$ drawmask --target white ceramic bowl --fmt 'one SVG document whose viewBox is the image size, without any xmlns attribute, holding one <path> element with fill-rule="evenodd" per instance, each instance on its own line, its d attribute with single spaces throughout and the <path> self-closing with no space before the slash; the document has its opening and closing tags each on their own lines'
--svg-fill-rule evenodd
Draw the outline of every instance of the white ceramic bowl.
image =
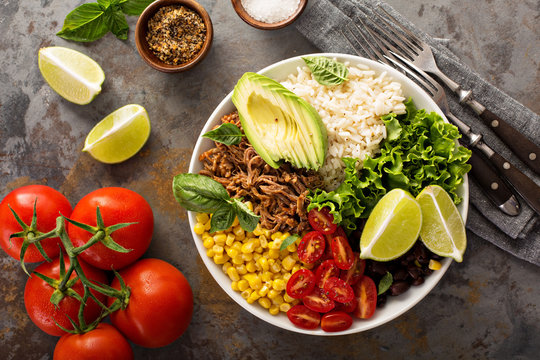
<svg viewBox="0 0 540 360">
<path fill-rule="evenodd" d="M 194 242 L 202 259 L 212 276 L 228 295 L 242 307 L 260 319 L 283 329 L 306 334 L 328 336 L 356 333 L 377 327 L 399 316 L 411 308 L 426 296 L 440 280 L 451 264 L 451 259 L 444 259 L 442 268 L 426 278 L 424 283 L 419 286 L 412 287 L 405 293 L 396 297 L 389 297 L 384 307 L 377 309 L 373 317 L 366 320 L 355 319 L 351 327 L 345 331 L 333 333 L 325 332 L 319 328 L 315 330 L 304 330 L 293 325 L 284 313 L 274 316 L 256 302 L 250 305 L 241 297 L 240 293 L 231 289 L 231 281 L 227 275 L 222 272 L 221 265 L 216 265 L 211 258 L 207 257 L 206 250 L 203 246 L 201 237 L 193 232 L 193 228 L 196 222 L 195 213 L 189 212 L 188 216 Z M 404 95 L 413 99 L 417 108 L 435 111 L 445 118 L 442 112 L 429 96 L 418 86 L 401 73 L 387 66 L 361 57 L 343 54 L 325 53 L 306 55 L 307 56 L 324 56 L 336 59 L 341 62 L 347 61 L 351 64 L 365 64 L 378 73 L 385 71 L 395 80 L 401 82 Z M 300 56 L 278 62 L 263 69 L 258 72 L 278 81 L 283 81 L 290 74 L 296 72 L 297 67 L 305 65 Z M 223 100 L 212 113 L 202 131 L 201 135 L 210 130 L 214 126 L 219 123 L 222 116 L 230 113 L 236 109 L 231 101 L 232 91 Z M 199 158 L 200 154 L 214 146 L 211 140 L 199 137 L 193 152 L 189 169 L 189 173 L 198 173 L 202 168 Z M 458 207 L 462 217 L 466 221 L 469 199 L 467 179 L 465 175 L 464 184 L 458 191 L 463 201 Z"/>
</svg>

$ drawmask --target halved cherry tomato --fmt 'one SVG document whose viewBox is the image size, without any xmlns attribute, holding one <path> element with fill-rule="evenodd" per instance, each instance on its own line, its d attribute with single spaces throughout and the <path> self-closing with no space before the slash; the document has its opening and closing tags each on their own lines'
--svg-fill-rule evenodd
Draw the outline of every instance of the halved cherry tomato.
<svg viewBox="0 0 540 360">
<path fill-rule="evenodd" d="M 314 329 L 318 327 L 320 322 L 320 314 L 310 309 L 303 305 L 299 304 L 290 308 L 287 312 L 287 316 L 292 323 L 297 326 L 304 329 Z"/>
<path fill-rule="evenodd" d="M 321 210 L 313 209 L 308 213 L 308 220 L 313 229 L 322 233 L 326 235 L 333 234 L 337 228 L 337 224 L 334 223 L 334 217 L 330 212 L 328 207 L 323 207 Z"/>
<path fill-rule="evenodd" d="M 348 313 L 352 313 L 356 308 L 358 304 L 356 297 L 353 297 L 352 300 L 346 303 L 337 303 L 336 306 L 335 310 L 343 311 Z"/>
<path fill-rule="evenodd" d="M 332 311 L 323 315 L 321 321 L 321 327 L 324 331 L 329 332 L 334 332 L 343 331 L 347 329 L 351 326 L 353 321 L 352 317 L 348 314 L 342 311 Z"/>
<path fill-rule="evenodd" d="M 335 277 L 339 276 L 340 270 L 336 265 L 334 259 L 326 260 L 321 263 L 321 265 L 317 269 L 315 275 L 317 284 L 320 288 L 324 288 L 324 282 L 331 277 Z"/>
<path fill-rule="evenodd" d="M 323 289 L 316 287 L 310 294 L 302 298 L 303 304 L 310 309 L 317 312 L 325 313 L 331 310 L 335 307 L 335 302 L 326 295 Z"/>
<path fill-rule="evenodd" d="M 336 277 L 330 277 L 325 283 L 324 290 L 327 296 L 331 299 L 338 302 L 342 303 L 346 303 L 350 301 L 354 298 L 354 294 L 353 290 L 349 284 L 342 280 Z"/>
<path fill-rule="evenodd" d="M 317 231 L 311 231 L 304 236 L 298 246 L 297 250 L 299 259 L 303 262 L 310 264 L 316 262 L 323 255 L 325 248 L 325 238 L 323 234 Z"/>
<path fill-rule="evenodd" d="M 364 259 L 360 259 L 358 253 L 353 253 L 354 258 L 354 262 L 352 267 L 348 270 L 342 270 L 339 277 L 350 285 L 357 283 L 363 275 L 365 268 L 366 263 Z"/>
<path fill-rule="evenodd" d="M 316 277 L 310 270 L 306 269 L 300 269 L 293 274 L 289 279 L 286 287 L 286 291 L 289 296 L 293 298 L 300 299 L 312 292 L 315 286 L 316 282 Z"/>
<path fill-rule="evenodd" d="M 354 255 L 346 237 L 340 236 L 334 236 L 331 241 L 331 246 L 334 259 L 336 263 L 337 267 L 343 270 L 348 270 L 353 266 L 354 260 Z"/>
<path fill-rule="evenodd" d="M 373 280 L 367 276 L 364 275 L 360 280 L 360 281 L 353 286 L 354 293 L 357 300 L 358 301 L 358 305 L 356 309 L 353 313 L 353 315 L 359 318 L 366 319 L 370 318 L 373 314 L 375 312 L 377 300 L 377 291 L 376 286 Z"/>
</svg>

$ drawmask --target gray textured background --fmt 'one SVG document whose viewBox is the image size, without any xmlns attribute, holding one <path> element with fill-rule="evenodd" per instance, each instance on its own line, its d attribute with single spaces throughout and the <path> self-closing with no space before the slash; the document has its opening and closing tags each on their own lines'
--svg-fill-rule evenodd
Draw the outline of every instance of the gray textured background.
<svg viewBox="0 0 540 360">
<path fill-rule="evenodd" d="M 255 71 L 284 58 L 317 51 L 291 27 L 267 33 L 250 27 L 237 18 L 228 0 L 200 0 L 213 19 L 215 34 L 212 50 L 202 64 L 187 73 L 171 75 L 152 70 L 141 60 L 135 49 L 133 32 L 136 17 L 129 18 L 131 30 L 128 42 L 119 41 L 110 34 L 98 41 L 86 45 L 65 41 L 55 36 L 68 12 L 82 1 L 54 0 L 4 0 L 0 7 L 0 198 L 18 186 L 33 183 L 47 184 L 62 191 L 73 204 L 88 192 L 103 186 L 124 186 L 141 193 L 152 205 L 156 219 L 154 238 L 147 256 L 165 259 L 183 271 L 193 287 L 196 305 L 193 320 L 187 332 L 173 344 L 161 349 L 134 348 L 137 359 L 201 358 L 250 359 L 312 358 L 316 357 L 393 359 L 408 358 L 431 359 L 536 359 L 540 351 L 539 268 L 516 259 L 489 244 L 477 241 L 470 243 L 463 263 L 453 265 L 435 290 L 413 309 L 388 324 L 367 332 L 343 337 L 319 338 L 285 332 L 262 322 L 233 303 L 213 280 L 203 265 L 189 236 L 186 214 L 174 201 L 169 184 L 174 175 L 187 169 L 192 148 L 207 117 L 245 71 Z M 390 4 L 421 28 L 434 36 L 450 39 L 450 48 L 465 62 L 492 83 L 536 112 L 540 112 L 539 60 L 540 56 L 539 2 L 534 0 L 511 1 L 499 0 L 468 1 L 464 0 L 390 0 Z M 25 277 L 15 261 L 1 253 L 0 300 L 0 359 L 50 359 L 57 339 L 41 332 L 26 316 L 23 300 Z M 138 155 L 122 164 L 111 166 L 99 163 L 80 151 L 87 134 L 96 122 L 117 108 L 129 103 L 138 103 L 146 107 L 151 117 L 153 129 L 148 143 Z M 101 94 L 90 105 L 80 106 L 65 102 L 45 84 L 37 67 L 37 51 L 41 46 L 65 46 L 80 50 L 94 58 L 103 68 L 107 77 Z"/>
</svg>

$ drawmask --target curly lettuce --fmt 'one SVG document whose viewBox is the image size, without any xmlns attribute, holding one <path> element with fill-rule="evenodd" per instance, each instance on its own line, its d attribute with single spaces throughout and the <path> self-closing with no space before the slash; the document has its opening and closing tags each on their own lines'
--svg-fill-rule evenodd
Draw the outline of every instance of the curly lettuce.
<svg viewBox="0 0 540 360">
<path fill-rule="evenodd" d="M 355 230 L 358 218 L 367 218 L 378 201 L 391 189 L 400 188 L 410 192 L 414 197 L 426 186 L 433 184 L 440 185 L 449 193 L 455 203 L 459 204 L 462 200 L 457 193 L 457 189 L 463 182 L 463 175 L 469 171 L 471 167 L 467 162 L 471 153 L 469 149 L 455 144 L 461 135 L 455 126 L 445 122 L 436 112 L 427 113 L 424 109 L 418 111 L 410 98 L 405 104 L 407 111 L 404 115 L 389 114 L 382 117 L 387 131 L 387 137 L 381 144 L 381 152 L 379 156 L 365 158 L 362 171 L 355 170 L 358 159 L 342 158 L 346 166 L 344 180 L 336 190 L 328 192 L 318 188 L 307 196 L 310 201 L 309 210 L 327 206 L 334 217 L 334 221 L 350 231 Z"/>
</svg>

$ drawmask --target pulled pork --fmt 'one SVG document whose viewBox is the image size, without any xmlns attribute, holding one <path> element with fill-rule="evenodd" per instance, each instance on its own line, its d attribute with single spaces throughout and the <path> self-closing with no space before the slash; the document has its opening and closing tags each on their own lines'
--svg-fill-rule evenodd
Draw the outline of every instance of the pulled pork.
<svg viewBox="0 0 540 360">
<path fill-rule="evenodd" d="M 322 181 L 318 173 L 295 169 L 286 163 L 275 169 L 269 166 L 256 152 L 244 137 L 240 144 L 230 146 L 220 143 L 216 143 L 216 147 L 205 152 L 199 158 L 205 168 L 199 174 L 208 176 L 221 183 L 227 190 L 230 196 L 236 198 L 241 198 L 252 203 L 254 212 L 261 217 L 260 221 L 261 227 L 274 231 L 300 233 L 311 228 L 307 220 L 307 203 L 306 196 L 310 190 L 322 186 Z M 223 116 L 220 121 L 233 123 L 241 128 L 238 112 Z"/>
</svg>

